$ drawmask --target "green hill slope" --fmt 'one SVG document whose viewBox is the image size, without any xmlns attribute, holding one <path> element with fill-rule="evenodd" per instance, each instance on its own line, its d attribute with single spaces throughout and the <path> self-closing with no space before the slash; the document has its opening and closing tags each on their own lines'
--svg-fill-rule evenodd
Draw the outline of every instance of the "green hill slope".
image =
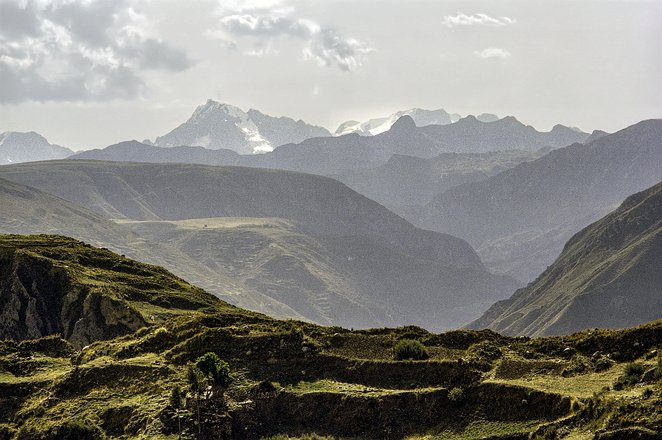
<svg viewBox="0 0 662 440">
<path fill-rule="evenodd" d="M 655 357 L 662 343 L 662 321 L 627 330 L 597 330 L 560 337 L 530 339 L 504 337 L 490 331 L 456 331 L 436 335 L 415 327 L 354 331 L 293 321 L 280 321 L 232 307 L 164 271 L 67 238 L 55 236 L 1 236 L 0 241 L 0 269 L 4 273 L 0 298 L 7 304 L 28 304 L 4 315 L 0 327 L 4 340 L 0 340 L 0 436 L 12 440 L 66 438 L 131 438 L 172 439 L 177 437 L 207 439 L 315 438 L 410 439 L 538 439 L 561 438 L 611 440 L 626 438 L 654 439 L 662 428 L 661 361 Z M 205 385 L 197 397 L 189 389 L 188 364 L 209 351 L 228 362 L 233 380 L 227 387 Z M 424 360 L 395 360 L 404 341 L 418 341 L 418 348 L 429 356 Z M 177 414 L 170 397 L 175 386 L 189 394 Z M 22 331 L 42 322 L 48 323 L 32 334 Z M 33 335 L 48 335 L 38 339 L 24 339 Z M 59 338 L 56 331 L 76 345 Z"/>
<path fill-rule="evenodd" d="M 509 277 L 493 275 L 486 271 L 473 249 L 464 241 L 448 235 L 418 229 L 380 205 L 332 179 L 292 172 L 244 168 L 172 164 L 139 164 L 107 162 L 57 161 L 2 167 L 1 176 L 51 192 L 103 215 L 131 226 L 141 240 L 170 250 L 160 259 L 157 249 L 149 249 L 152 260 L 133 252 L 138 259 L 161 265 L 231 303 L 275 316 L 301 318 L 324 324 L 357 327 L 414 324 L 435 330 L 454 328 L 475 319 L 494 302 L 504 298 L 518 287 L 518 283 Z M 221 218 L 239 218 L 250 219 L 246 225 Z M 187 219 L 208 219 L 188 223 Z"/>
<path fill-rule="evenodd" d="M 487 309 L 499 294 L 515 287 L 509 278 L 495 276 L 474 268 L 453 268 L 425 258 L 416 258 L 384 245 L 376 244 L 367 238 L 317 237 L 308 234 L 292 220 L 265 218 L 224 218 L 173 221 L 121 221 L 122 225 L 128 227 L 151 242 L 168 243 L 210 270 L 222 273 L 237 283 L 289 306 L 308 319 L 318 323 L 358 328 L 370 326 L 418 325 L 437 330 L 459 327 Z M 219 296 L 233 303 L 255 309 L 239 295 L 232 295 L 232 288 Z"/>
<path fill-rule="evenodd" d="M 106 250 L 93 247 L 66 237 L 47 235 L 32 236 L 4 235 L 0 237 L 0 289 L 1 293 L 0 338 L 35 338 L 58 333 L 79 347 L 96 340 L 107 339 L 132 332 L 143 326 L 161 322 L 179 314 L 207 308 L 232 311 L 238 310 L 178 278 L 159 267 L 135 262 Z"/>
<path fill-rule="evenodd" d="M 508 334 L 543 335 L 570 333 L 584 328 L 599 327 L 621 328 L 662 318 L 662 183 L 627 198 L 618 209 L 575 235 L 566 245 L 558 259 L 531 285 L 516 292 L 510 299 L 497 303 L 478 320 L 471 324 L 472 328 L 489 328 Z"/>
<path fill-rule="evenodd" d="M 0 178 L 0 204 L 3 208 L 0 212 L 0 233 L 11 234 L 60 234 L 75 238 L 96 246 L 105 247 L 143 262 L 162 266 L 195 285 L 200 286 L 217 296 L 250 309 L 268 313 L 277 317 L 303 318 L 299 313 L 283 303 L 237 282 L 227 272 L 218 267 L 212 268 L 200 263 L 175 247 L 163 242 L 155 242 L 136 234 L 126 227 L 115 223 L 90 210 L 47 193 Z"/>
<path fill-rule="evenodd" d="M 454 267 L 482 267 L 480 260 L 471 247 L 463 240 L 447 235 L 418 229 L 377 203 L 351 190 L 339 182 L 328 178 L 294 172 L 238 167 L 217 167 L 183 164 L 158 164 L 80 161 L 52 161 L 1 167 L 0 177 L 45 191 L 95 211 L 108 218 L 140 220 L 180 220 L 194 218 L 229 217 L 274 217 L 294 220 L 306 231 L 317 236 L 364 236 L 412 254 L 425 257 Z"/>
</svg>

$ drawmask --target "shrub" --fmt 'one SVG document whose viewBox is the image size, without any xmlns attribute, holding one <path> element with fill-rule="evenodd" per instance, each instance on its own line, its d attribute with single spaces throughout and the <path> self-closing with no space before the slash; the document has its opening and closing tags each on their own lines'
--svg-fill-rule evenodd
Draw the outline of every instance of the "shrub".
<svg viewBox="0 0 662 440">
<path fill-rule="evenodd" d="M 452 402 L 458 403 L 462 401 L 464 398 L 464 392 L 462 388 L 458 387 L 454 387 L 449 391 L 448 395 L 448 399 Z"/>
<path fill-rule="evenodd" d="M 207 381 L 205 376 L 199 368 L 195 365 L 189 364 L 187 371 L 187 380 L 189 387 L 190 391 L 196 396 L 200 394 L 206 390 L 207 386 Z"/>
<path fill-rule="evenodd" d="M 474 359 L 485 362 L 490 363 L 496 360 L 502 356 L 502 351 L 493 341 L 485 340 L 471 345 L 467 351 L 467 355 L 469 359 Z"/>
<path fill-rule="evenodd" d="M 169 401 L 170 405 L 175 409 L 179 409 L 185 407 L 185 397 L 179 385 L 175 385 L 172 390 Z"/>
<path fill-rule="evenodd" d="M 417 340 L 410 340 L 406 339 L 398 342 L 393 349 L 394 353 L 394 358 L 397 360 L 423 360 L 429 358 L 429 354 L 426 348 Z"/>
<path fill-rule="evenodd" d="M 645 365 L 638 363 L 630 363 L 626 365 L 623 375 L 619 377 L 614 385 L 614 390 L 620 390 L 627 386 L 632 386 L 640 381 L 645 370 Z"/>
<path fill-rule="evenodd" d="M 197 359 L 195 363 L 202 373 L 211 379 L 215 386 L 223 387 L 227 387 L 232 381 L 230 370 L 228 363 L 219 358 L 214 352 L 208 352 Z"/>
</svg>

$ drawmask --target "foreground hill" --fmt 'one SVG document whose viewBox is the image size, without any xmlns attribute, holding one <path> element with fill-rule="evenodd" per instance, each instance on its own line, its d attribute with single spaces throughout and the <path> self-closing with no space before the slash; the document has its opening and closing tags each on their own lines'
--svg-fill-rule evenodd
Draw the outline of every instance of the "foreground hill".
<svg viewBox="0 0 662 440">
<path fill-rule="evenodd" d="M 175 277 L 160 267 L 137 263 L 106 250 L 96 248 L 65 237 L 43 235 L 37 236 L 1 235 L 0 240 L 0 300 L 2 312 L 0 319 L 0 338 L 27 339 L 58 334 L 80 347 L 93 341 L 111 338 L 132 332 L 144 326 L 160 322 L 182 313 L 207 308 L 235 310 L 201 290 Z"/>
<path fill-rule="evenodd" d="M 458 331 L 435 335 L 415 327 L 361 331 L 322 327 L 295 321 L 278 321 L 232 307 L 155 267 L 143 265 L 62 237 L 28 237 L 1 236 L 3 272 L 20 264 L 19 281 L 1 293 L 28 297 L 40 305 L 46 296 L 52 304 L 42 315 L 81 327 L 112 329 L 118 336 L 107 340 L 108 333 L 89 333 L 90 344 L 82 348 L 74 335 L 63 333 L 75 346 L 55 335 L 30 340 L 15 330 L 28 322 L 24 317 L 0 329 L 13 339 L 0 341 L 0 436 L 10 439 L 90 438 L 173 438 L 180 437 L 206 439 L 314 438 L 419 439 L 493 439 L 562 438 L 612 440 L 627 438 L 654 439 L 662 429 L 661 368 L 653 350 L 662 344 L 662 321 L 623 331 L 596 330 L 557 338 L 508 338 L 489 331 Z M 196 391 L 189 386 L 187 365 L 209 351 L 228 362 L 233 380 L 229 385 L 212 384 Z M 418 347 L 427 360 L 394 360 L 406 344 Z M 82 295 L 84 303 L 101 307 L 60 308 Z M 176 386 L 190 397 L 181 402 L 171 397 Z M 30 281 L 39 288 L 20 289 Z M 41 334 L 59 331 L 54 327 Z M 185 412 L 172 405 L 184 405 Z"/>
<path fill-rule="evenodd" d="M 629 195 L 654 185 L 662 179 L 662 120 L 648 120 L 636 124 L 613 134 L 601 137 L 585 145 L 575 144 L 553 151 L 537 160 L 521 164 L 484 181 L 454 187 L 439 195 L 427 207 L 421 220 L 423 227 L 466 238 L 475 246 L 489 267 L 523 280 L 534 279 L 560 252 L 564 243 L 575 233 L 614 209 Z"/>
<path fill-rule="evenodd" d="M 446 329 L 462 325 L 477 317 L 494 302 L 505 298 L 519 286 L 513 279 L 488 273 L 467 242 L 451 236 L 418 229 L 381 206 L 331 179 L 289 172 L 244 168 L 70 161 L 3 167 L 2 176 L 55 194 L 110 218 L 119 219 L 146 243 L 158 243 L 186 256 L 181 262 L 171 258 L 159 263 L 232 303 L 277 316 L 306 318 L 320 323 L 361 327 L 413 323 L 432 329 Z M 183 262 L 195 261 L 189 275 Z"/>
<path fill-rule="evenodd" d="M 512 298 L 495 304 L 483 317 L 471 324 L 472 328 L 489 328 L 508 334 L 540 335 L 563 334 L 587 328 L 598 327 L 622 328 L 662 318 L 662 183 L 647 190 L 627 198 L 618 209 L 575 235 L 566 245 L 560 256 L 534 283 L 516 292 Z"/>
<path fill-rule="evenodd" d="M 331 135 L 326 129 L 284 117 L 273 117 L 252 109 L 246 112 L 234 106 L 217 102 L 209 99 L 205 104 L 198 107 L 187 121 L 163 136 L 158 137 L 155 141 L 155 145 L 163 147 L 192 146 L 198 146 L 214 149 L 227 149 L 246 154 L 261 153 L 272 151 L 276 147 L 283 144 L 300 142 L 308 138 Z"/>
<path fill-rule="evenodd" d="M 0 135 L 0 165 L 14 163 L 28 162 L 45 160 L 60 159 L 67 157 L 73 154 L 73 150 L 49 143 L 44 137 L 34 132 L 5 132 Z"/>
</svg>

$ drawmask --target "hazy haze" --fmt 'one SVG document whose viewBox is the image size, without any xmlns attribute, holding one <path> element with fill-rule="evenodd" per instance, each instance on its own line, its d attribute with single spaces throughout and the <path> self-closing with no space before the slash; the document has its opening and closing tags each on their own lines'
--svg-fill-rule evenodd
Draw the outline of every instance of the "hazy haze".
<svg viewBox="0 0 662 440">
<path fill-rule="evenodd" d="M 277 116 L 286 115 L 333 129 L 347 119 L 362 120 L 413 107 L 444 108 L 450 112 L 511 114 L 542 130 L 557 123 L 591 129 L 617 130 L 639 120 L 662 116 L 662 2 L 656 1 L 342 1 L 188 1 L 126 0 L 110 2 L 28 1 L 0 0 L 0 132 L 36 130 L 53 142 L 76 149 L 99 147 L 130 138 L 156 138 L 185 120 L 199 104 L 210 98 Z"/>
</svg>

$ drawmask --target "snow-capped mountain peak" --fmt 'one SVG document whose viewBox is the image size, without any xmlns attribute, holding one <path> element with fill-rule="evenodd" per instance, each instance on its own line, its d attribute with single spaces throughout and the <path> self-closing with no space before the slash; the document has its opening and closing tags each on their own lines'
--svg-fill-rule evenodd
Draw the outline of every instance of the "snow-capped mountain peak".
<svg viewBox="0 0 662 440">
<path fill-rule="evenodd" d="M 460 115 L 456 114 L 450 114 L 442 109 L 432 110 L 428 110 L 417 108 L 396 112 L 386 117 L 371 119 L 362 123 L 355 121 L 348 121 L 341 124 L 337 129 L 334 134 L 338 136 L 351 133 L 357 133 L 361 135 L 376 135 L 388 131 L 395 122 L 403 116 L 410 116 L 414 121 L 416 126 L 437 125 L 445 125 L 453 123 L 460 119 Z"/>
<path fill-rule="evenodd" d="M 154 144 L 163 147 L 171 147 L 184 145 L 191 146 L 200 146 L 212 149 L 229 149 L 244 154 L 251 154 L 268 152 L 280 145 L 300 142 L 311 137 L 330 136 L 329 132 L 324 128 L 311 125 L 285 117 L 273 117 L 252 109 L 246 112 L 238 107 L 209 99 L 206 103 L 197 107 L 189 119 L 166 135 L 157 138 Z"/>
<path fill-rule="evenodd" d="M 50 144 L 42 135 L 32 131 L 30 132 L 5 132 L 0 134 L 0 164 L 4 164 L 57 159 L 65 158 L 74 152 L 58 145 Z"/>
</svg>

